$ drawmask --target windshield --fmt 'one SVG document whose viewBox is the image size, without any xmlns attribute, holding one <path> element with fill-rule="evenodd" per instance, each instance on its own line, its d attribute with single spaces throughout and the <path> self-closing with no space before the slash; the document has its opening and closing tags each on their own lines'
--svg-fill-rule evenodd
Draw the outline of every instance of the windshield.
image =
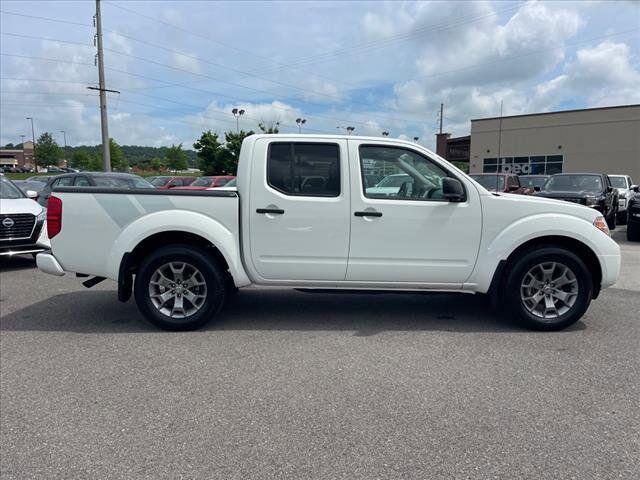
<svg viewBox="0 0 640 480">
<path fill-rule="evenodd" d="M 581 191 L 600 192 L 603 190 L 602 180 L 600 176 L 596 175 L 554 175 L 549 179 L 545 185 L 545 191 L 568 191 L 577 192 Z"/>
<path fill-rule="evenodd" d="M 524 176 L 520 177 L 521 185 L 532 188 L 534 187 L 543 188 L 548 178 L 549 177 L 533 177 Z"/>
<path fill-rule="evenodd" d="M 140 177 L 134 176 L 126 177 L 104 176 L 98 176 L 94 178 L 95 185 L 98 187 L 115 188 L 155 188 L 148 182 Z"/>
<path fill-rule="evenodd" d="M 377 187 L 401 187 L 410 178 L 409 175 L 403 175 L 391 175 L 384 178 L 375 186 Z"/>
<path fill-rule="evenodd" d="M 24 196 L 20 189 L 15 186 L 11 181 L 4 177 L 0 177 L 0 198 L 5 199 L 17 199 L 24 198 Z"/>
<path fill-rule="evenodd" d="M 505 177 L 496 175 L 470 175 L 475 181 L 479 183 L 485 188 L 492 191 L 504 189 L 504 181 Z"/>
<path fill-rule="evenodd" d="M 236 179 L 232 179 L 227 183 L 223 186 L 228 187 L 236 187 Z"/>
<path fill-rule="evenodd" d="M 170 181 L 171 177 L 158 177 L 154 179 L 151 182 L 152 185 L 157 187 L 164 186 Z"/>
<path fill-rule="evenodd" d="M 200 177 L 195 180 L 191 185 L 192 186 L 204 187 L 208 187 L 214 179 L 211 177 Z"/>
<path fill-rule="evenodd" d="M 609 178 L 613 187 L 618 188 L 622 188 L 626 189 L 627 185 L 626 178 L 621 176 L 609 176 Z"/>
</svg>

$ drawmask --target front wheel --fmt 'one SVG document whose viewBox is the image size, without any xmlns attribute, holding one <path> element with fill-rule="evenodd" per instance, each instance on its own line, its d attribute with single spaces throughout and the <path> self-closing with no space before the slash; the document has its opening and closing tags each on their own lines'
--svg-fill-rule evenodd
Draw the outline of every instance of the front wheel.
<svg viewBox="0 0 640 480">
<path fill-rule="evenodd" d="M 607 225 L 610 231 L 611 230 L 615 230 L 615 229 L 617 225 L 617 209 L 614 209 L 606 219 Z"/>
<path fill-rule="evenodd" d="M 627 225 L 627 240 L 632 241 L 640 241 L 640 222 L 634 221 L 629 221 Z"/>
<path fill-rule="evenodd" d="M 593 290 L 592 276 L 583 261 L 573 253 L 563 248 L 551 246 L 545 246 L 531 250 L 514 262 L 508 272 L 503 295 L 510 317 L 536 330 L 561 330 L 577 322 L 583 315 L 591 302 Z"/>
<path fill-rule="evenodd" d="M 191 330 L 201 327 L 217 314 L 225 301 L 227 284 L 223 269 L 219 266 L 217 261 L 203 249 L 189 245 L 172 245 L 158 249 L 143 261 L 136 275 L 134 291 L 136 302 L 140 310 L 151 323 L 165 330 Z"/>
</svg>

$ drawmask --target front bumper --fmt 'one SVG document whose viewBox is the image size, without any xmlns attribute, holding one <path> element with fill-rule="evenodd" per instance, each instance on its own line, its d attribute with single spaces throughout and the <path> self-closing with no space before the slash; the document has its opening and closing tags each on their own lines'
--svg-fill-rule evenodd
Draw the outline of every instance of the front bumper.
<svg viewBox="0 0 640 480">
<path fill-rule="evenodd" d="M 0 240 L 0 256 L 4 257 L 9 256 L 25 254 L 31 254 L 41 252 L 49 248 L 50 244 L 47 234 L 46 227 L 46 223 L 42 220 L 35 223 L 30 237 L 18 239 L 12 239 L 12 238 Z"/>
<path fill-rule="evenodd" d="M 62 276 L 66 274 L 62 267 L 57 260 L 49 250 L 44 252 L 40 253 L 36 256 L 36 262 L 38 269 L 46 273 L 57 276 Z"/>
</svg>

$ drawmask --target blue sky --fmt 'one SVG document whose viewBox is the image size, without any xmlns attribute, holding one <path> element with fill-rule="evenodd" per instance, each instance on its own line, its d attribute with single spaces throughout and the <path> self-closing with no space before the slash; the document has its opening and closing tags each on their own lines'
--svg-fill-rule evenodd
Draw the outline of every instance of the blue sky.
<svg viewBox="0 0 640 480">
<path fill-rule="evenodd" d="M 109 95 L 110 135 L 121 144 L 164 145 L 182 142 L 188 148 L 205 128 L 221 132 L 236 128 L 230 108 L 243 107 L 247 113 L 240 120 L 241 129 L 257 129 L 257 122 L 280 123 L 282 131 L 297 131 L 296 117 L 306 118 L 305 132 L 334 133 L 351 124 L 359 134 L 376 135 L 388 130 L 391 137 L 419 137 L 426 146 L 433 147 L 440 102 L 445 103 L 444 129 L 454 135 L 468 135 L 471 118 L 498 115 L 501 100 L 506 114 L 636 103 L 640 103 L 640 2 L 541 2 L 537 1 L 469 2 L 176 2 L 102 1 L 107 87 L 122 93 Z M 1 107 L 0 143 L 19 142 L 21 134 L 31 134 L 25 117 L 34 116 L 37 132 L 67 130 L 69 144 L 97 144 L 100 138 L 98 100 L 85 86 L 97 84 L 93 42 L 94 1 L 1 1 Z"/>
</svg>

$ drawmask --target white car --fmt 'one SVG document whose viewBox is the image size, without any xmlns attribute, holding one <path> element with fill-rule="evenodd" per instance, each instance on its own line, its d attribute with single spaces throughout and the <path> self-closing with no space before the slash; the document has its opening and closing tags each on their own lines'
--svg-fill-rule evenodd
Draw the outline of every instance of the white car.
<svg viewBox="0 0 640 480">
<path fill-rule="evenodd" d="M 46 232 L 45 219 L 45 210 L 36 202 L 32 198 L 36 196 L 36 192 L 29 191 L 25 194 L 7 178 L 3 176 L 0 179 L 0 256 L 10 256 L 18 254 L 34 254 L 50 247 Z"/>
<path fill-rule="evenodd" d="M 622 224 L 626 224 L 628 203 L 634 194 L 632 187 L 634 185 L 630 176 L 626 175 L 608 175 L 612 185 L 612 187 L 617 189 L 619 194 L 618 207 L 618 216 L 617 221 Z"/>
<path fill-rule="evenodd" d="M 52 251 L 37 255 L 38 268 L 55 276 L 71 272 L 92 275 L 89 286 L 107 278 L 118 282 L 118 299 L 127 301 L 133 292 L 139 309 L 154 325 L 171 330 L 195 329 L 214 318 L 234 289 L 255 285 L 321 290 L 451 291 L 469 294 L 486 294 L 513 319 L 540 330 L 561 330 L 579 320 L 602 289 L 614 284 L 620 271 L 620 248 L 610 237 L 606 222 L 598 211 L 573 203 L 529 196 L 491 193 L 441 157 L 412 142 L 371 137 L 279 134 L 249 136 L 243 142 L 238 165 L 237 190 L 214 189 L 206 191 L 64 187 L 55 188 L 48 202 L 48 225 Z M 363 179 L 380 171 L 402 172 L 404 188 L 387 198 L 368 193 Z M 321 177 L 311 193 L 303 188 L 304 178 Z"/>
<path fill-rule="evenodd" d="M 396 196 L 403 184 L 412 179 L 409 175 L 402 173 L 400 174 L 393 174 L 385 176 L 379 183 L 372 187 L 366 188 L 366 193 L 373 196 Z"/>
</svg>

